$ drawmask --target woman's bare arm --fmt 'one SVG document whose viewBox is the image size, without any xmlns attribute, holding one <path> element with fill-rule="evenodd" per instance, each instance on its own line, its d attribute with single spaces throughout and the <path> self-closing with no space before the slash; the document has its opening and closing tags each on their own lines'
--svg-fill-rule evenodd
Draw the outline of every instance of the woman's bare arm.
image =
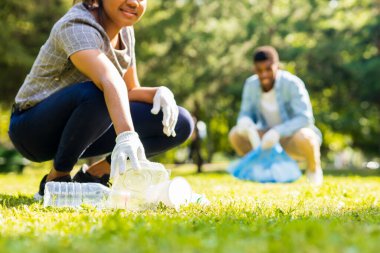
<svg viewBox="0 0 380 253">
<path fill-rule="evenodd" d="M 103 91 L 106 103 L 110 116 L 115 128 L 116 134 L 126 131 L 134 131 L 134 128 L 131 116 L 127 88 L 123 79 L 113 64 L 104 53 L 97 49 L 90 49 L 76 52 L 70 56 L 70 59 L 76 68 L 91 79 L 98 88 Z"/>
<path fill-rule="evenodd" d="M 126 86 L 127 84 L 128 90 L 129 100 L 132 101 L 136 101 L 149 103 L 153 103 L 153 99 L 156 92 L 158 88 L 156 87 L 141 87 L 138 79 L 136 66 L 134 63 L 134 65 L 130 67 L 124 75 L 123 79 L 124 79 Z"/>
</svg>

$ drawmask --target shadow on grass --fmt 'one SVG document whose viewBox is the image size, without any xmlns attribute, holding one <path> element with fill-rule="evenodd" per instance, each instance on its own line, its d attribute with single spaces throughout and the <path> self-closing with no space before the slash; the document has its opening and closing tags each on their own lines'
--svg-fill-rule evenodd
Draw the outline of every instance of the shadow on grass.
<svg viewBox="0 0 380 253">
<path fill-rule="evenodd" d="M 39 202 L 39 201 L 34 200 L 33 196 L 17 195 L 12 195 L 0 194 L 0 205 L 7 208 L 16 207 L 22 205 L 31 205 L 31 204 Z"/>
</svg>

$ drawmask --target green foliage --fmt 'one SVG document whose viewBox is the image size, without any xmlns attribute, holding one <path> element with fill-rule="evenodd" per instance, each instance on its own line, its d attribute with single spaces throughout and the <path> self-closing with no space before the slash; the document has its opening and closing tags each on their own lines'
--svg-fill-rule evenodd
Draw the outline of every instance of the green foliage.
<svg viewBox="0 0 380 253">
<path fill-rule="evenodd" d="M 10 172 L 14 172 L 21 173 L 23 170 L 24 166 L 28 163 L 27 160 L 22 157 L 10 144 L 10 142 L 8 134 L 8 130 L 10 118 L 10 111 L 5 109 L 3 105 L 0 105 L 0 173 Z"/>
<path fill-rule="evenodd" d="M 343 177 L 342 172 L 334 176 L 327 173 L 325 184 L 320 188 L 314 188 L 307 184 L 303 178 L 293 184 L 261 184 L 237 180 L 224 173 L 206 173 L 197 176 L 183 167 L 177 171 L 173 170 L 174 175 L 182 175 L 188 180 L 196 192 L 203 192 L 211 201 L 209 208 L 195 205 L 182 208 L 179 212 L 161 206 L 156 212 L 152 211 L 133 213 L 120 210 L 98 210 L 88 207 L 81 210 L 50 208 L 43 208 L 41 203 L 32 200 L 32 195 L 37 189 L 39 181 L 45 171 L 26 169 L 25 175 L 9 174 L 0 176 L 0 252 L 112 252 L 343 252 L 378 252 L 379 244 L 380 180 L 373 173 L 360 176 L 353 174 Z"/>
<path fill-rule="evenodd" d="M 157 0 L 150 1 L 147 12 L 141 22 L 135 26 L 136 34 L 136 48 L 139 75 L 143 86 L 165 85 L 172 89 L 179 104 L 194 112 L 196 101 L 200 104 L 197 117 L 207 123 L 209 138 L 207 146 L 210 153 L 231 151 L 227 141 L 226 133 L 235 123 L 240 104 L 243 82 L 251 73 L 251 55 L 254 48 L 263 44 L 270 44 L 278 48 L 284 68 L 301 77 L 305 82 L 311 96 L 317 124 L 326 136 L 323 145 L 324 152 L 337 152 L 348 146 L 361 150 L 371 156 L 378 155 L 380 148 L 380 125 L 378 121 L 380 110 L 378 95 L 380 91 L 380 31 L 380 5 L 374 0 L 340 0 L 336 7 L 325 0 L 269 0 L 215 1 L 207 0 L 195 1 L 181 0 L 171 1 Z M 11 101 L 29 69 L 40 47 L 48 36 L 51 25 L 72 5 L 70 0 L 40 1 L 33 0 L 20 3 L 14 0 L 8 0 L 0 2 L 0 19 L 4 22 L 3 31 L 0 35 L 0 90 L 0 100 Z"/>
<path fill-rule="evenodd" d="M 10 111 L 5 105 L 1 105 L 0 103 L 0 145 L 6 145 L 10 142 L 8 134 L 8 130 L 10 119 Z"/>
<path fill-rule="evenodd" d="M 47 38 L 54 23 L 61 17 L 68 7 L 69 0 L 31 0 L 22 2 L 14 0 L 4 0 L 0 2 L 0 19 L 2 23 L 2 31 L 0 34 L 0 87 L 2 92 L 0 94 L 0 101 L 10 101 L 14 99 L 15 93 L 22 83 L 29 71 L 40 48 Z"/>
<path fill-rule="evenodd" d="M 209 126 L 209 133 L 214 136 L 210 151 L 229 150 L 224 129 L 229 128 L 234 124 L 239 108 L 243 82 L 251 73 L 251 53 L 255 47 L 264 44 L 271 44 L 278 48 L 284 67 L 304 80 L 311 96 L 317 123 L 327 137 L 324 141 L 323 150 L 336 152 L 350 145 L 361 149 L 369 154 L 377 154 L 380 149 L 380 127 L 378 123 L 379 105 L 377 97 L 380 85 L 379 67 L 380 35 L 380 7 L 371 0 L 359 1 L 339 1 L 336 7 L 323 0 L 296 1 L 284 0 L 260 1 L 190 1 L 182 0 L 169 5 L 167 1 L 155 1 L 150 6 L 145 18 L 136 27 L 137 45 L 140 75 L 143 83 L 149 85 L 164 84 L 173 89 L 180 103 L 191 109 L 195 101 L 201 101 L 202 118 Z"/>
<path fill-rule="evenodd" d="M 15 172 L 20 173 L 23 171 L 24 167 L 26 164 L 26 160 L 23 159 L 23 158 L 16 150 L 12 149 L 7 149 L 0 145 L 0 173 L 11 172 Z"/>
</svg>

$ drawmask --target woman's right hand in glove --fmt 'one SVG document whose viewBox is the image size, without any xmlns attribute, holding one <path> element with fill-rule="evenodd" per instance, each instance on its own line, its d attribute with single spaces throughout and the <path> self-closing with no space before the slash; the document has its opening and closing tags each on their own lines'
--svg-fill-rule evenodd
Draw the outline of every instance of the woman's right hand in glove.
<svg viewBox="0 0 380 253">
<path fill-rule="evenodd" d="M 144 148 L 141 142 L 137 133 L 133 131 L 126 131 L 119 134 L 116 139 L 116 144 L 113 150 L 111 157 L 111 168 L 110 177 L 112 178 L 119 174 L 123 174 L 126 169 L 126 162 L 129 157 L 131 163 L 132 169 L 140 169 L 140 165 L 139 161 L 147 160 L 146 157 Z"/>
</svg>

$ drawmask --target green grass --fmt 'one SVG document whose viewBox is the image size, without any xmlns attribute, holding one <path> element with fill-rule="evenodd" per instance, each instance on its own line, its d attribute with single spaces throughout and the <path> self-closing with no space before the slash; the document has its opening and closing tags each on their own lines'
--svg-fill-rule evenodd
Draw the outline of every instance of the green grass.
<svg viewBox="0 0 380 253">
<path fill-rule="evenodd" d="M 191 206 L 183 208 L 178 212 L 161 207 L 155 212 L 149 211 L 138 213 L 111 210 L 101 211 L 89 208 L 80 210 L 43 208 L 40 202 L 35 202 L 32 197 L 36 190 L 40 179 L 46 170 L 33 163 L 22 175 L 10 174 L 0 174 L 0 252 L 118 252 L 348 252 L 379 252 L 380 244 L 380 179 L 378 171 L 356 175 L 352 172 L 326 175 L 324 185 L 320 188 L 314 188 L 307 184 L 304 177 L 292 184 L 261 184 L 237 180 L 225 173 L 216 171 L 199 175 L 193 174 L 193 169 L 187 166 L 172 170 L 172 176 L 183 175 L 197 193 L 205 193 L 212 203 L 209 207 Z"/>
</svg>

